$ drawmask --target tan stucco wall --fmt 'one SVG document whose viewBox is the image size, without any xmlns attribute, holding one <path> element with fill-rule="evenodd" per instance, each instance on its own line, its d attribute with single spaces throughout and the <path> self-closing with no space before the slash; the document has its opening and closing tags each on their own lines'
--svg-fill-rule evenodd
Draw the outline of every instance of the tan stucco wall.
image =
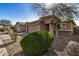
<svg viewBox="0 0 79 59">
<path fill-rule="evenodd" d="M 26 32 L 26 26 L 22 26 L 18 24 L 15 26 L 17 32 Z"/>
<path fill-rule="evenodd" d="M 44 17 L 46 18 L 42 18 L 39 20 L 35 21 L 28 24 L 28 31 L 27 30 L 27 24 L 26 27 L 26 32 L 30 32 L 30 33 L 33 32 L 43 30 L 45 31 L 46 29 L 46 24 L 50 25 L 49 26 L 49 31 L 52 32 L 53 32 L 53 23 L 56 23 L 58 20 L 56 18 L 52 17 Z M 51 23 L 52 23 L 52 24 L 51 25 Z"/>
<path fill-rule="evenodd" d="M 66 23 L 66 28 L 69 30 L 73 30 L 72 25 L 72 24 L 73 23 L 70 22 Z"/>
<path fill-rule="evenodd" d="M 26 26 L 26 32 L 28 32 L 28 26 Z"/>
<path fill-rule="evenodd" d="M 53 32 L 54 28 L 53 29 L 54 25 L 53 26 L 54 23 L 58 24 L 56 22 L 59 20 L 53 17 L 50 18 L 45 18 L 40 20 L 43 20 L 44 24 L 42 25 L 42 29 L 45 29 L 45 25 L 44 27 L 45 24 L 49 24 L 49 31 L 52 32 Z M 51 24 L 51 23 L 52 23 L 53 24 Z M 55 26 L 56 28 L 56 25 Z"/>
<path fill-rule="evenodd" d="M 60 24 L 60 30 L 68 30 L 73 31 L 73 27 L 74 27 L 72 22 L 65 22 L 61 23 Z M 64 27 L 63 25 L 64 24 Z"/>
<path fill-rule="evenodd" d="M 53 32 L 53 27 L 50 23 L 49 25 L 49 31 L 52 32 Z"/>
<path fill-rule="evenodd" d="M 26 28 L 25 27 L 27 26 L 21 26 L 22 28 L 20 29 L 24 32 L 26 32 Z"/>
<path fill-rule="evenodd" d="M 49 23 L 54 19 L 52 18 L 44 18 L 46 19 L 42 19 L 44 23 L 45 24 Z"/>
<path fill-rule="evenodd" d="M 38 24 L 34 25 L 32 25 L 28 26 L 28 31 L 29 33 L 33 32 L 40 31 L 40 24 L 36 25 Z"/>
<path fill-rule="evenodd" d="M 60 27 L 60 32 L 59 30 L 58 34 L 64 36 L 62 35 L 67 36 L 74 34 L 73 33 L 73 29 L 75 25 L 71 22 L 62 22 L 64 23 L 60 23 L 60 25 L 66 24 L 62 27 Z M 65 28 L 65 29 L 64 30 L 64 28 Z"/>
<path fill-rule="evenodd" d="M 73 31 L 58 31 L 58 35 L 61 36 L 71 36 L 73 33 Z"/>
<path fill-rule="evenodd" d="M 44 23 L 42 23 L 39 21 L 35 21 L 33 22 L 28 25 L 28 31 L 29 33 L 38 31 L 45 30 L 45 26 L 46 22 L 49 23 L 48 19 L 46 18 L 44 21 Z M 27 28 L 26 26 L 26 30 L 27 32 Z"/>
<path fill-rule="evenodd" d="M 15 27 L 17 32 L 21 32 L 21 26 L 18 25 L 18 23 Z"/>
</svg>

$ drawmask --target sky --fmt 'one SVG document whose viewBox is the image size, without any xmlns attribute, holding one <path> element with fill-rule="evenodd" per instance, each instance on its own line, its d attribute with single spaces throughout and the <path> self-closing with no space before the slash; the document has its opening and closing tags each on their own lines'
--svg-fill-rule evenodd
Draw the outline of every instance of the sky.
<svg viewBox="0 0 79 59">
<path fill-rule="evenodd" d="M 30 21 L 38 20 L 40 18 L 32 11 L 34 10 L 30 7 L 32 7 L 32 3 L 0 3 L 0 19 L 6 19 L 11 21 L 13 23 L 11 24 L 16 24 L 16 22 L 32 22 Z M 49 6 L 47 7 L 51 7 L 52 4 L 51 3 L 47 3 L 45 4 Z M 79 20 L 78 20 L 76 21 L 75 21 L 78 26 L 79 26 Z"/>
<path fill-rule="evenodd" d="M 0 3 L 0 19 L 7 19 L 11 21 L 13 25 L 14 24 L 17 22 L 30 22 L 38 19 L 39 18 L 33 11 L 31 7 L 32 7 L 32 4 L 30 3 Z"/>
</svg>

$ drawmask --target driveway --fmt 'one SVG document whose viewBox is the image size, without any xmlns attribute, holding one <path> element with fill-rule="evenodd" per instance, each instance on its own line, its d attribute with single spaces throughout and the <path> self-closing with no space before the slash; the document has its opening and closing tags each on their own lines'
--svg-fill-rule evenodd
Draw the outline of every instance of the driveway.
<svg viewBox="0 0 79 59">
<path fill-rule="evenodd" d="M 19 55 L 23 56 L 21 55 L 23 55 L 21 46 L 20 45 L 20 40 L 22 39 L 19 35 L 17 41 L 12 40 L 10 36 L 11 35 L 5 34 L 2 35 L 0 35 L 0 56 L 11 56 L 16 55 L 14 56 Z"/>
<path fill-rule="evenodd" d="M 18 33 L 19 36 L 24 37 L 28 35 L 30 33 L 24 32 L 20 33 Z"/>
<path fill-rule="evenodd" d="M 6 49 L 2 40 L 2 37 L 0 35 L 0 56 L 8 56 L 9 55 Z M 6 38 L 7 38 L 7 37 L 6 36 Z"/>
</svg>

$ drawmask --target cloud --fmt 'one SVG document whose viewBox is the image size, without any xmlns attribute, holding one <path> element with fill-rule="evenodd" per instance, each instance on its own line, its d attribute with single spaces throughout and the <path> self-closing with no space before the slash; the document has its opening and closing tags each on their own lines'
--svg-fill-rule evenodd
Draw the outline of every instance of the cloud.
<svg viewBox="0 0 79 59">
<path fill-rule="evenodd" d="M 79 20 L 75 20 L 75 22 L 79 27 Z"/>
<path fill-rule="evenodd" d="M 47 9 L 51 9 L 51 8 L 56 6 L 57 5 L 59 4 L 55 3 L 45 3 Z"/>
</svg>

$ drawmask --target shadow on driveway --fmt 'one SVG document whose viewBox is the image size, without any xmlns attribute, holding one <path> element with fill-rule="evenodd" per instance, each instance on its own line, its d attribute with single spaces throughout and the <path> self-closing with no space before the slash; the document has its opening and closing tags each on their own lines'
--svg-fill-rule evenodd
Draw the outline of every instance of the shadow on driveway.
<svg viewBox="0 0 79 59">
<path fill-rule="evenodd" d="M 7 43 L 0 45 L 1 48 L 3 48 L 9 45 L 14 43 L 15 42 L 17 41 L 13 41 L 9 43 Z"/>
<path fill-rule="evenodd" d="M 15 54 L 13 55 L 16 56 L 25 56 L 23 52 L 24 51 L 21 51 Z"/>
</svg>

